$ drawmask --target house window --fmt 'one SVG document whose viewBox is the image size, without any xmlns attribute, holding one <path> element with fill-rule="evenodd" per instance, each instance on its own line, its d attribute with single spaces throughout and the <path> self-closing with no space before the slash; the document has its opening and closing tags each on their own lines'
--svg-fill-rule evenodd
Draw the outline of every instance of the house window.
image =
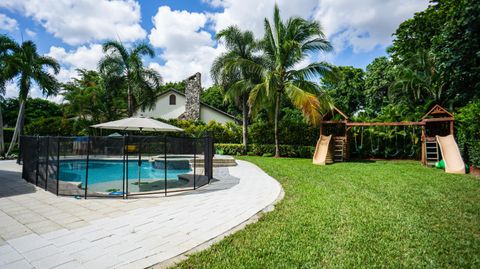
<svg viewBox="0 0 480 269">
<path fill-rule="evenodd" d="M 173 94 L 172 93 L 169 97 L 169 104 L 172 105 L 176 105 L 176 96 Z"/>
</svg>

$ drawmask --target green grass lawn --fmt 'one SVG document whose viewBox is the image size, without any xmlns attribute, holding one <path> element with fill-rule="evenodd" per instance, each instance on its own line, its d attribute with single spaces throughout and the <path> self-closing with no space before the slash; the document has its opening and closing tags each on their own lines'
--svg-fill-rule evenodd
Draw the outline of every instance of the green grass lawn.
<svg viewBox="0 0 480 269">
<path fill-rule="evenodd" d="M 421 166 L 419 162 L 404 161 L 353 162 L 314 167 L 309 159 L 282 159 L 255 157 L 240 158 L 255 163 L 281 183 L 286 195 L 273 212 L 268 213 L 257 222 L 230 236 L 206 250 L 193 255 L 178 266 L 182 268 L 307 268 L 330 267 L 344 268 L 359 267 L 417 268 L 421 267 L 440 268 L 480 268 L 480 180 L 472 176 L 447 174 L 440 170 Z"/>
</svg>

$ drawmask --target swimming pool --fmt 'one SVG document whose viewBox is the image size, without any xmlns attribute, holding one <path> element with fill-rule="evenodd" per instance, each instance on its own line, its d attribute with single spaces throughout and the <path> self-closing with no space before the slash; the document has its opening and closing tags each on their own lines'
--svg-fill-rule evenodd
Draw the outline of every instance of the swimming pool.
<svg viewBox="0 0 480 269">
<path fill-rule="evenodd" d="M 90 160 L 88 167 L 88 185 L 109 182 L 113 183 L 117 182 L 121 184 L 124 175 L 123 168 L 124 167 L 123 160 Z M 128 180 L 131 181 L 138 180 L 140 175 L 141 180 L 165 180 L 165 169 L 163 169 L 164 165 L 160 165 L 156 162 L 142 161 L 139 174 L 138 160 L 128 160 Z M 61 181 L 74 182 L 80 182 L 85 185 L 86 174 L 87 172 L 86 160 L 64 160 L 60 162 L 60 169 L 59 178 Z M 178 175 L 190 173 L 191 169 L 189 167 L 188 160 L 174 162 L 182 162 L 181 165 L 177 165 L 175 169 L 172 169 L 167 165 L 167 180 L 178 180 Z"/>
</svg>

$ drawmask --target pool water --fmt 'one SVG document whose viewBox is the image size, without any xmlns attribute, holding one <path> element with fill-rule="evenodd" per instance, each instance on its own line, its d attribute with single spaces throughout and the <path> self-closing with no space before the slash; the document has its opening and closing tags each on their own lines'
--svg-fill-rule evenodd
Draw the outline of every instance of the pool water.
<svg viewBox="0 0 480 269">
<path fill-rule="evenodd" d="M 123 177 L 123 160 L 90 160 L 88 167 L 88 184 L 104 183 L 117 181 L 121 184 Z M 60 180 L 65 181 L 81 182 L 85 185 L 86 171 L 86 160 L 69 160 L 60 162 L 60 172 L 59 176 Z M 154 166 L 153 163 L 146 161 L 142 161 L 140 168 L 140 178 L 143 180 L 158 180 L 165 179 L 165 170 Z M 128 160 L 128 180 L 138 180 L 139 177 L 138 160 Z M 189 173 L 191 169 L 168 169 L 167 170 L 167 180 L 178 180 L 178 175 Z"/>
</svg>

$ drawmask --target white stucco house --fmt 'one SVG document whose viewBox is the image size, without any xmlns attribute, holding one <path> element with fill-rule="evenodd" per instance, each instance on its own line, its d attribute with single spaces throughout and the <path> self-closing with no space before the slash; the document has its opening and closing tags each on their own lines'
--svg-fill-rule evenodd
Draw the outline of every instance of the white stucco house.
<svg viewBox="0 0 480 269">
<path fill-rule="evenodd" d="M 135 116 L 141 116 L 153 118 L 170 119 L 188 119 L 199 120 L 207 123 L 211 121 L 215 121 L 222 124 L 228 122 L 238 123 L 240 121 L 233 116 L 225 112 L 201 102 L 200 99 L 201 88 L 200 79 L 200 74 L 198 73 L 187 79 L 185 94 L 174 89 L 170 89 L 157 96 L 156 104 L 153 108 L 144 110 L 138 109 L 135 114 Z"/>
</svg>

